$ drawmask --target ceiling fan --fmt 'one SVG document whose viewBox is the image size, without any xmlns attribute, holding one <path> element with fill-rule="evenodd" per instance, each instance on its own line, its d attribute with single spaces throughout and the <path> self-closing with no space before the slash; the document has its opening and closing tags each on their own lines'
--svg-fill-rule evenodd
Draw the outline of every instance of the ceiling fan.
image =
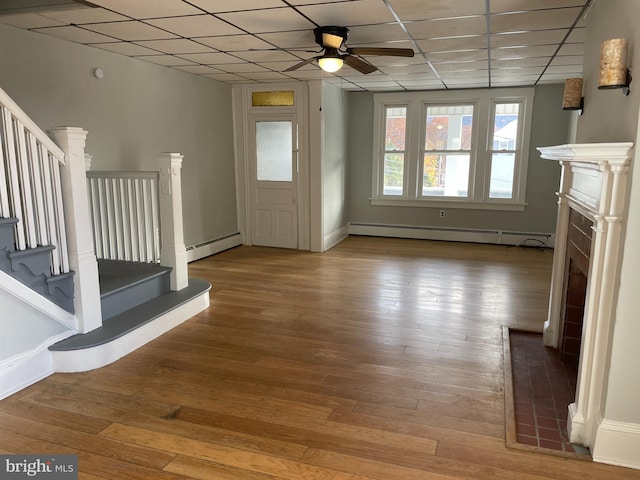
<svg viewBox="0 0 640 480">
<path fill-rule="evenodd" d="M 314 29 L 315 40 L 317 44 L 323 48 L 320 55 L 305 60 L 284 70 L 286 72 L 292 71 L 317 60 L 320 67 L 325 71 L 332 73 L 337 71 L 345 64 L 364 74 L 368 74 L 378 70 L 375 66 L 360 57 L 369 55 L 376 56 L 387 56 L 414 57 L 414 51 L 409 48 L 394 48 L 360 47 L 350 48 L 345 45 L 349 32 L 349 28 L 337 26 L 323 26 Z"/>
</svg>

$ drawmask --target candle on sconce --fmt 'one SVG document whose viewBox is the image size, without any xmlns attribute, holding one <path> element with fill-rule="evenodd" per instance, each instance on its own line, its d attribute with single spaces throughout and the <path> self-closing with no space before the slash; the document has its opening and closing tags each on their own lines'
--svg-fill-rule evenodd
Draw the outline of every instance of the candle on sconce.
<svg viewBox="0 0 640 480">
<path fill-rule="evenodd" d="M 583 78 L 570 78 L 565 80 L 562 109 L 567 110 L 577 110 L 583 108 L 583 99 L 582 95 L 583 83 Z"/>
<path fill-rule="evenodd" d="M 601 44 L 600 73 L 598 87 L 600 89 L 620 88 L 628 86 L 627 79 L 627 63 L 628 41 L 626 38 L 618 38 L 606 40 Z"/>
</svg>

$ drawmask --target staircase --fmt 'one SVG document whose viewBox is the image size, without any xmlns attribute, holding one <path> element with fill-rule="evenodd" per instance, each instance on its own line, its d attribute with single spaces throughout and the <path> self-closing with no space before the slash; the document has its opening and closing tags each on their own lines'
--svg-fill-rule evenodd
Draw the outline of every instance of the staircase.
<svg viewBox="0 0 640 480">
<path fill-rule="evenodd" d="M 73 372 L 91 370 L 108 364 L 141 346 L 206 308 L 208 304 L 208 292 L 212 286 L 207 282 L 197 279 L 189 279 L 188 286 L 178 291 L 171 291 L 170 286 L 170 268 L 151 263 L 99 260 L 98 264 L 100 275 L 101 305 L 103 320 L 102 326 L 88 333 L 74 335 L 53 345 L 49 349 L 52 353 L 57 372 Z"/>
<path fill-rule="evenodd" d="M 6 273 L 57 305 L 71 313 L 74 313 L 73 296 L 73 271 L 53 275 L 50 268 L 50 256 L 55 247 L 50 245 L 41 246 L 17 251 L 15 247 L 14 232 L 18 219 L 14 218 L 0 218 L 0 269 Z"/>
<path fill-rule="evenodd" d="M 55 372 L 78 372 L 101 367 L 122 357 L 208 307 L 210 283 L 188 277 L 187 258 L 183 238 L 180 174 L 182 155 L 174 153 L 158 155 L 158 170 L 150 177 L 129 172 L 124 178 L 117 172 L 110 172 L 108 182 L 98 174 L 95 192 L 88 193 L 84 146 L 87 132 L 75 127 L 59 127 L 45 134 L 0 88 L 0 399 L 5 397 Z M 105 259 L 98 261 L 95 253 L 98 242 Z M 120 206 L 113 202 L 118 198 L 123 202 Z"/>
</svg>

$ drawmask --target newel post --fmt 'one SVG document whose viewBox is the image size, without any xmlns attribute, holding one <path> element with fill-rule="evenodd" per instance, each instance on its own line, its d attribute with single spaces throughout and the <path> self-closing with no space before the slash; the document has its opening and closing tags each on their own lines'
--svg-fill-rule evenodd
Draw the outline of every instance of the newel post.
<svg viewBox="0 0 640 480">
<path fill-rule="evenodd" d="M 161 248 L 160 253 L 160 264 L 172 268 L 171 277 L 171 290 L 175 291 L 180 290 L 188 286 L 188 266 L 186 248 L 184 242 L 181 183 L 181 170 L 183 155 L 176 153 L 163 153 L 157 156 L 159 167 L 160 178 L 159 199 Z"/>
<path fill-rule="evenodd" d="M 56 127 L 49 132 L 51 137 L 65 153 L 65 165 L 60 168 L 61 183 L 67 235 L 70 268 L 75 272 L 74 279 L 74 300 L 75 314 L 78 319 L 80 333 L 85 333 L 102 326 L 102 318 L 97 258 L 95 256 L 86 184 L 85 155 L 84 151 L 87 132 L 80 128 L 74 127 Z"/>
</svg>

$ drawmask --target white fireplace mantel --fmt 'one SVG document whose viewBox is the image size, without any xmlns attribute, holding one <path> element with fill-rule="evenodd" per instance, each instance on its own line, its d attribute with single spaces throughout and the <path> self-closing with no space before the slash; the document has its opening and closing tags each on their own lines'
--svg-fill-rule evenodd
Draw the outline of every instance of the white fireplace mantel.
<svg viewBox="0 0 640 480">
<path fill-rule="evenodd" d="M 592 447 L 599 424 L 602 420 L 602 400 L 609 346 L 614 324 L 615 285 L 620 274 L 621 237 L 623 225 L 626 220 L 626 197 L 629 169 L 634 143 L 594 143 L 590 144 L 571 144 L 538 148 L 543 159 L 560 161 L 562 172 L 558 197 L 557 223 L 548 316 L 544 326 L 544 344 L 557 348 L 564 321 L 562 309 L 569 214 L 571 208 L 592 220 L 593 227 L 578 376 L 575 402 L 569 405 L 568 431 L 571 442 Z"/>
</svg>

